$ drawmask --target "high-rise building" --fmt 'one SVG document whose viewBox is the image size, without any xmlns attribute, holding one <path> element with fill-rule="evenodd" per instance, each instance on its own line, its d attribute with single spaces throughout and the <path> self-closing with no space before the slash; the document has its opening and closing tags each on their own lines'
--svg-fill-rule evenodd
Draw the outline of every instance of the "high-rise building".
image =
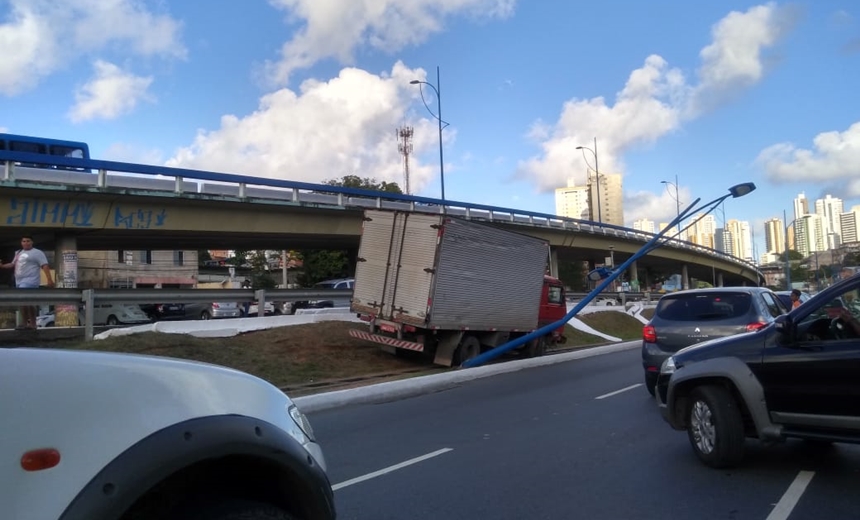
<svg viewBox="0 0 860 520">
<path fill-rule="evenodd" d="M 735 256 L 734 246 L 734 242 L 732 234 L 727 228 L 717 228 L 715 232 L 715 236 L 714 240 L 715 244 L 715 249 L 718 251 Z"/>
<path fill-rule="evenodd" d="M 736 257 L 750 261 L 753 261 L 752 244 L 751 229 L 748 221 L 740 221 L 732 219 L 726 223 L 726 227 L 730 234 L 732 243 L 731 252 Z"/>
<path fill-rule="evenodd" d="M 697 215 L 692 218 L 693 223 L 687 231 L 688 241 L 707 247 L 715 248 L 714 236 L 716 231 L 716 220 L 714 216 L 709 214 L 704 216 Z"/>
<path fill-rule="evenodd" d="M 601 222 L 611 224 L 622 226 L 624 225 L 623 211 L 623 184 L 622 175 L 618 174 L 607 174 L 601 173 L 598 180 L 592 181 L 592 202 L 595 212 L 600 211 Z M 597 194 L 599 189 L 599 200 Z"/>
<path fill-rule="evenodd" d="M 570 183 L 567 187 L 561 188 L 557 188 L 555 192 L 556 214 L 560 216 L 577 219 L 592 220 L 589 210 L 589 195 L 587 186 L 575 186 Z"/>
<path fill-rule="evenodd" d="M 829 193 L 822 199 L 815 200 L 815 213 L 824 219 L 824 231 L 827 236 L 832 234 L 841 235 L 841 226 L 840 217 L 843 212 L 843 203 L 842 199 L 832 197 Z M 830 240 L 825 241 L 830 243 Z"/>
<path fill-rule="evenodd" d="M 649 219 L 643 218 L 644 219 L 639 219 L 633 222 L 632 226 L 634 230 L 639 230 L 650 233 L 655 233 L 655 222 Z"/>
<path fill-rule="evenodd" d="M 809 204 L 804 192 L 801 192 L 794 200 L 794 220 L 799 219 L 805 215 L 809 214 Z"/>
<path fill-rule="evenodd" d="M 783 253 L 786 247 L 785 236 L 785 231 L 782 220 L 778 218 L 772 218 L 765 222 L 765 235 L 766 253 L 776 254 L 778 255 Z"/>
<path fill-rule="evenodd" d="M 860 206 L 854 206 L 851 211 L 840 214 L 840 225 L 842 232 L 842 243 L 846 243 L 857 242 L 860 238 L 858 235 L 858 229 L 860 229 Z"/>
<path fill-rule="evenodd" d="M 796 247 L 796 250 L 804 256 L 808 256 L 810 253 L 826 250 L 826 238 L 824 218 L 816 213 L 810 215 L 806 215 L 794 222 Z"/>
</svg>

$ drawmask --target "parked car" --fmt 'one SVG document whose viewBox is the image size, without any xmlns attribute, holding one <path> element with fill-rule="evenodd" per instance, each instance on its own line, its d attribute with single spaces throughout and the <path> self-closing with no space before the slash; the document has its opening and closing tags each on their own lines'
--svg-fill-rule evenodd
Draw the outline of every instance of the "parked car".
<svg viewBox="0 0 860 520">
<path fill-rule="evenodd" d="M 283 312 L 286 314 L 295 314 L 296 310 L 301 309 L 348 307 L 350 303 L 349 298 L 331 299 L 322 298 L 314 300 L 303 300 L 283 303 Z M 323 290 L 327 289 L 340 290 L 353 290 L 354 286 L 354 278 L 345 278 L 343 279 L 335 279 L 319 282 L 313 285 L 313 290 Z"/>
<path fill-rule="evenodd" d="M 148 519 L 193 518 L 202 520 L 247 519 L 336 519 L 336 511 L 325 459 L 309 421 L 284 392 L 261 379 L 239 371 L 213 365 L 152 356 L 56 349 L 0 348 L 0 415 L 3 419 L 3 441 L 0 445 L 0 495 L 0 519 Z"/>
<path fill-rule="evenodd" d="M 184 304 L 179 303 L 167 304 L 141 304 L 140 306 L 143 311 L 154 321 L 176 319 L 181 319 L 186 317 L 185 313 Z"/>
<path fill-rule="evenodd" d="M 281 314 L 280 310 L 270 301 L 266 301 L 264 305 L 264 315 L 267 316 Z M 250 304 L 248 308 L 247 317 L 254 317 L 258 316 L 259 312 L 259 306 L 257 302 L 255 302 Z M 245 316 L 244 306 L 239 306 L 241 314 Z"/>
<path fill-rule="evenodd" d="M 796 438 L 819 442 L 860 443 L 860 379 L 856 378 L 860 370 L 860 273 L 823 290 L 802 305 L 752 333 L 717 339 L 686 348 L 667 358 L 660 371 L 656 389 L 656 399 L 664 419 L 675 429 L 687 432 L 693 451 L 705 465 L 720 468 L 739 464 L 743 458 L 746 438 L 756 438 L 767 444 Z"/>
<path fill-rule="evenodd" d="M 152 320 L 143 311 L 139 305 L 126 303 L 95 303 L 93 309 L 93 323 L 96 325 L 108 325 L 112 326 L 122 324 L 126 325 L 147 323 Z M 85 323 L 85 309 L 79 310 L 79 319 L 80 323 Z"/>
<path fill-rule="evenodd" d="M 653 395 L 660 367 L 670 355 L 685 347 L 715 338 L 759 330 L 773 322 L 775 318 L 789 311 L 771 290 L 764 287 L 720 287 L 716 288 L 690 290 L 668 293 L 659 300 L 652 318 L 643 328 L 642 359 L 647 390 Z"/>
<path fill-rule="evenodd" d="M 776 291 L 775 293 L 780 299 L 787 309 L 792 309 L 791 291 Z M 811 298 L 810 295 L 801 291 L 799 299 L 802 305 Z"/>
<path fill-rule="evenodd" d="M 236 302 L 214 302 L 212 303 L 186 303 L 183 308 L 185 317 L 192 319 L 198 319 L 205 320 L 223 318 L 236 318 L 241 317 L 242 312 L 239 306 Z"/>
</svg>

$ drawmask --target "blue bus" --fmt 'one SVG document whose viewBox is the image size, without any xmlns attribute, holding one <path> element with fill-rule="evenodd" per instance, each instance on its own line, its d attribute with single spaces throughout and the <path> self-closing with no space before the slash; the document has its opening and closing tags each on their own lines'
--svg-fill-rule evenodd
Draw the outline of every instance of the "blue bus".
<svg viewBox="0 0 860 520">
<path fill-rule="evenodd" d="M 91 159 L 87 143 L 11 134 L 0 133 L 0 151 L 11 151 L 84 159 Z M 31 163 L 16 163 L 23 166 L 68 169 L 78 169 Z"/>
</svg>

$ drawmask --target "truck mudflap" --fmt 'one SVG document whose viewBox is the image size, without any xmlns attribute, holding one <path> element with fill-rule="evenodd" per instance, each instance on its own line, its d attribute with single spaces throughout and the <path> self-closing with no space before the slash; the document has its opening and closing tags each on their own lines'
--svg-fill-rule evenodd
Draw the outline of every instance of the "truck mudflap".
<svg viewBox="0 0 860 520">
<path fill-rule="evenodd" d="M 349 335 L 356 338 L 376 343 L 419 352 L 424 352 L 424 345 L 420 343 L 392 338 L 355 329 L 349 329 Z"/>
</svg>

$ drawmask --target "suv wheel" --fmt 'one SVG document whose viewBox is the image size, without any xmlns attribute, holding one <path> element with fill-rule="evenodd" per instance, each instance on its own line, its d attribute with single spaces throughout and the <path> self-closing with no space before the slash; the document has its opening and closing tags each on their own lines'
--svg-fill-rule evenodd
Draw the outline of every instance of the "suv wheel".
<svg viewBox="0 0 860 520">
<path fill-rule="evenodd" d="M 695 453 L 702 462 L 709 466 L 716 468 L 730 467 L 739 463 L 743 456 L 745 436 L 742 416 L 737 404 L 729 391 L 719 386 L 702 386 L 694 389 L 690 395 L 687 422 L 688 437 Z"/>
</svg>

